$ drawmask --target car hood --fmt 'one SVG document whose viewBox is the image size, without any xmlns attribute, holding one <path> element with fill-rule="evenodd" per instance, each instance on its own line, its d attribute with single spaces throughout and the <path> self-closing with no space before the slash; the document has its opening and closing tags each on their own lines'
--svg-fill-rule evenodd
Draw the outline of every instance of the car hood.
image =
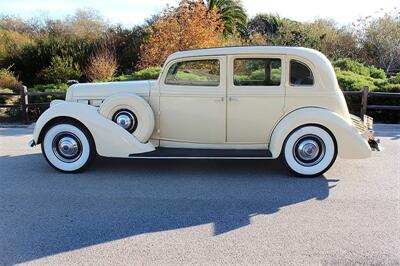
<svg viewBox="0 0 400 266">
<path fill-rule="evenodd" d="M 91 100 L 102 100 L 113 94 L 120 93 L 133 93 L 141 96 L 147 99 L 149 98 L 151 88 L 155 86 L 156 80 L 146 80 L 144 81 L 137 81 L 115 82 L 93 83 L 87 83 L 75 84 L 68 88 L 66 96 L 66 101 Z"/>
</svg>

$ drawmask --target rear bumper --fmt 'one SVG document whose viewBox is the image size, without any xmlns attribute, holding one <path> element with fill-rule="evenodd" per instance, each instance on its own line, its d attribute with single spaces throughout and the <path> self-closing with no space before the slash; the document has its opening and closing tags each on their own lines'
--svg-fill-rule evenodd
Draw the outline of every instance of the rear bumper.
<svg viewBox="0 0 400 266">
<path fill-rule="evenodd" d="M 30 147 L 34 147 L 36 144 L 34 140 L 33 139 L 29 141 L 28 144 Z"/>
<path fill-rule="evenodd" d="M 373 118 L 366 115 L 364 115 L 363 119 L 353 115 L 351 115 L 352 122 L 364 139 L 366 139 L 372 151 L 381 151 L 382 149 L 379 139 L 375 137 L 373 129 Z"/>
</svg>

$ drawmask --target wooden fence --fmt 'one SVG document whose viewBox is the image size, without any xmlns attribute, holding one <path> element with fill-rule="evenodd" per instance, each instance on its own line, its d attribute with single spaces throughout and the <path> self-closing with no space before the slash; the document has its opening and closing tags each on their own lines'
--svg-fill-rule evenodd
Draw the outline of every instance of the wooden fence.
<svg viewBox="0 0 400 266">
<path fill-rule="evenodd" d="M 8 97 L 17 96 L 19 97 L 19 102 L 14 104 L 0 104 L 0 108 L 9 108 L 18 107 L 21 111 L 21 116 L 24 123 L 28 123 L 30 122 L 29 117 L 29 108 L 32 107 L 41 107 L 48 108 L 50 104 L 50 102 L 30 102 L 29 99 L 30 96 L 52 96 L 65 97 L 66 92 L 28 92 L 27 86 L 26 88 L 24 85 L 22 89 L 21 87 L 20 93 L 0 93 L 0 96 L 4 96 Z"/>
<path fill-rule="evenodd" d="M 357 91 L 343 91 L 344 95 L 347 96 L 353 95 L 357 95 L 361 96 L 361 102 L 360 117 L 362 117 L 366 114 L 368 109 L 371 110 L 391 110 L 400 111 L 400 105 L 368 105 L 368 99 L 371 98 L 375 97 L 394 98 L 400 98 L 400 93 L 375 92 L 369 92 L 369 90 L 367 86 L 362 89 L 363 90 Z"/>
<path fill-rule="evenodd" d="M 19 93 L 0 93 L 0 96 L 6 97 L 19 96 L 20 98 L 19 103 L 13 104 L 0 104 L 0 108 L 8 108 L 19 107 L 21 111 L 22 115 L 23 122 L 29 123 L 29 107 L 48 107 L 51 102 L 30 102 L 29 99 L 30 96 L 50 96 L 65 97 L 65 92 L 28 92 L 27 88 L 24 86 Z M 360 111 L 360 115 L 362 118 L 364 114 L 366 114 L 368 109 L 373 110 L 391 110 L 400 111 L 400 105 L 368 105 L 368 98 L 376 97 L 395 98 L 400 98 L 400 93 L 373 92 L 369 92 L 368 87 L 364 87 L 361 91 L 343 91 L 344 95 L 347 96 L 356 95 L 361 96 Z"/>
</svg>

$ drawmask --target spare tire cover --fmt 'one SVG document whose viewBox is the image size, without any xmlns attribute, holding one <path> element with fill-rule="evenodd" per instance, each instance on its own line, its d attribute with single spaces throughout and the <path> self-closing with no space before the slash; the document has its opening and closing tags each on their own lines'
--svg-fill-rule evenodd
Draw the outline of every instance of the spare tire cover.
<svg viewBox="0 0 400 266">
<path fill-rule="evenodd" d="M 148 141 L 153 132 L 155 123 L 154 114 L 152 109 L 148 103 L 141 97 L 137 95 L 133 94 L 116 94 L 110 96 L 104 100 L 99 109 L 99 113 L 105 117 L 111 120 L 115 113 L 122 109 L 126 109 L 134 113 L 137 119 L 137 126 L 135 130 L 132 134 L 141 142 L 144 143 Z"/>
</svg>

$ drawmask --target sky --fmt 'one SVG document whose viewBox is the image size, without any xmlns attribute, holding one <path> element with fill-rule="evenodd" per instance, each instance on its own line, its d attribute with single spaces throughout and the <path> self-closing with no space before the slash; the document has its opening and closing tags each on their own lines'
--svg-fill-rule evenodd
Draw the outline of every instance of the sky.
<svg viewBox="0 0 400 266">
<path fill-rule="evenodd" d="M 73 13 L 76 9 L 89 7 L 97 10 L 112 23 L 119 23 L 127 27 L 140 24 L 147 18 L 154 14 L 159 12 L 168 4 L 173 6 L 177 4 L 178 0 L 0 0 L 0 14 L 17 15 L 28 19 L 35 16 L 39 17 L 62 18 Z M 242 0 L 243 5 L 250 17 L 254 16 L 259 13 L 275 13 L 288 18 L 304 22 L 310 22 L 317 18 L 331 18 L 343 25 L 355 22 L 359 17 L 374 16 L 378 16 L 395 8 L 400 9 L 400 0 L 333 0 L 329 1 L 317 0 Z"/>
</svg>

